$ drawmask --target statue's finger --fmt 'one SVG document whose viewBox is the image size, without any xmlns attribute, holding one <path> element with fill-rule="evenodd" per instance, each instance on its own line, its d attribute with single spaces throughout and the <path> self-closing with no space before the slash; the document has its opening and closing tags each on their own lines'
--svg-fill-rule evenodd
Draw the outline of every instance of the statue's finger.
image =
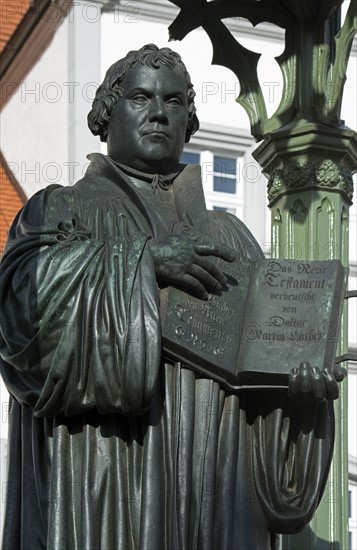
<svg viewBox="0 0 357 550">
<path fill-rule="evenodd" d="M 326 369 L 323 369 L 321 374 L 323 378 L 325 387 L 325 392 L 326 398 L 330 400 L 334 400 L 338 398 L 339 396 L 339 387 L 333 372 L 329 369 L 325 368 Z"/>
<path fill-rule="evenodd" d="M 207 261 L 202 257 L 198 256 L 195 260 L 195 264 L 206 270 L 212 277 L 218 281 L 221 285 L 225 285 L 227 283 L 228 279 L 224 273 L 217 267 L 211 262 Z"/>
<path fill-rule="evenodd" d="M 202 256 L 207 256 L 212 255 L 220 258 L 224 260 L 229 262 L 233 262 L 236 258 L 236 254 L 234 250 L 229 248 L 225 245 L 218 243 L 210 242 L 212 243 L 204 243 L 195 245 L 195 249 L 196 253 Z"/>
<path fill-rule="evenodd" d="M 334 368 L 333 372 L 335 379 L 339 382 L 343 381 L 347 376 L 347 370 L 344 368 L 338 365 L 337 364 Z"/>
<path fill-rule="evenodd" d="M 206 290 L 212 292 L 221 290 L 222 286 L 219 281 L 210 275 L 210 273 L 203 268 L 197 265 L 192 265 L 189 269 L 188 274 L 192 276 L 200 282 L 204 286 Z"/>
<path fill-rule="evenodd" d="M 292 368 L 289 374 L 289 389 L 290 393 L 292 396 L 296 396 L 299 392 L 299 369 L 295 367 L 293 368 Z"/>
<path fill-rule="evenodd" d="M 199 297 L 206 300 L 208 299 L 209 295 L 204 286 L 194 277 L 188 274 L 184 274 L 180 279 L 179 277 L 178 282 L 182 283 L 185 288 L 186 288 Z"/>
<path fill-rule="evenodd" d="M 306 395 L 310 393 L 312 388 L 311 387 L 311 371 L 309 363 L 305 362 L 304 362 L 300 364 L 299 371 L 300 385 L 300 389 L 301 393 Z"/>
<path fill-rule="evenodd" d="M 314 401 L 318 402 L 322 402 L 326 400 L 325 392 L 325 388 L 324 381 L 321 375 L 320 370 L 316 367 L 311 367 L 311 386 L 312 394 Z"/>
</svg>

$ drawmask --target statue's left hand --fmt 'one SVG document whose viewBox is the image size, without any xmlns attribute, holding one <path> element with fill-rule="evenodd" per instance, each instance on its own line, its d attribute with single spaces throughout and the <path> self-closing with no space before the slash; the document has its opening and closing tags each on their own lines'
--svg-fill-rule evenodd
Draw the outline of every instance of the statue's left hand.
<svg viewBox="0 0 357 550">
<path fill-rule="evenodd" d="M 344 368 L 337 366 L 332 370 L 326 368 L 321 371 L 316 367 L 310 367 L 309 363 L 303 361 L 298 369 L 297 367 L 291 369 L 289 377 L 289 394 L 292 399 L 297 400 L 306 400 L 318 403 L 327 400 L 336 400 L 339 396 L 339 383 L 347 376 L 347 372 Z"/>
</svg>

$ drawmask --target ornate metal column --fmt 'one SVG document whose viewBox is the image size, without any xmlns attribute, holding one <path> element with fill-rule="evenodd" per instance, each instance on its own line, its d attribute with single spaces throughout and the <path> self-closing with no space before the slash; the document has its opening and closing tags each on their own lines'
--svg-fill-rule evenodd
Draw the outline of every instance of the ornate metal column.
<svg viewBox="0 0 357 550">
<path fill-rule="evenodd" d="M 268 193 L 272 215 L 272 256 L 291 259 L 340 259 L 344 265 L 348 266 L 348 217 L 353 191 L 352 174 L 357 168 L 357 135 L 340 121 L 340 110 L 348 60 L 353 38 L 357 30 L 357 2 L 352 0 L 341 30 L 336 29 L 337 15 L 343 0 L 183 0 L 170 0 L 182 10 L 169 28 L 171 38 L 181 40 L 190 31 L 200 26 L 206 30 L 213 44 L 213 62 L 233 70 L 242 86 L 237 100 L 249 115 L 252 135 L 259 141 L 263 140 L 254 155 L 268 179 Z M 314 520 L 301 534 L 284 538 L 283 547 L 287 549 L 348 549 L 348 512 L 347 507 L 348 479 L 347 426 L 347 381 L 342 386 L 341 397 L 335 408 L 336 439 L 334 457 L 327 489 Z M 273 116 L 268 116 L 257 72 L 257 67 L 260 55 L 245 48 L 233 37 L 221 19 L 238 16 L 247 19 L 254 25 L 263 22 L 270 22 L 285 29 L 285 51 L 277 60 L 282 71 L 284 87 L 280 104 Z M 340 354 L 347 352 L 347 304 L 340 337 Z"/>
<path fill-rule="evenodd" d="M 265 173 L 269 175 L 268 193 L 272 215 L 272 256 L 296 259 L 340 259 L 344 265 L 348 266 L 348 212 L 353 190 L 351 172 L 356 163 L 356 134 L 349 129 L 328 127 L 303 121 L 301 123 L 275 132 L 260 145 L 255 154 Z M 347 505 L 348 483 L 347 412 L 347 383 L 343 382 L 341 396 L 335 407 L 335 424 L 336 432 L 334 457 L 326 490 L 317 514 L 311 525 L 311 529 L 306 529 L 302 534 L 284 539 L 284 549 L 313 548 L 348 548 L 348 512 Z M 341 355 L 347 352 L 347 308 L 346 304 L 339 346 Z M 330 546 L 323 546 L 321 540 L 330 542 Z"/>
</svg>

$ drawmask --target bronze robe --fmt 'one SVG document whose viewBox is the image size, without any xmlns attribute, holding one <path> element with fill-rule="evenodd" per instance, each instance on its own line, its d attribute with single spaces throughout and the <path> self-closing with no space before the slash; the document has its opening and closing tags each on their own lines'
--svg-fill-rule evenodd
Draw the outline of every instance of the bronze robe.
<svg viewBox="0 0 357 550">
<path fill-rule="evenodd" d="M 329 467 L 333 444 L 333 418 L 328 402 L 317 406 L 292 406 L 284 390 L 237 394 L 225 392 L 217 382 L 197 376 L 183 364 L 164 362 L 161 357 L 159 294 L 153 263 L 145 243 L 150 238 L 164 235 L 171 231 L 163 214 L 164 203 L 142 191 L 107 156 L 95 154 L 84 178 L 71 188 L 53 185 L 33 196 L 14 221 L 2 265 L 0 298 L 3 318 L 1 332 L 1 372 L 12 398 L 9 439 L 9 476 L 3 550 L 201 550 L 272 549 L 275 532 L 297 532 L 311 519 L 321 497 Z M 244 254 L 263 254 L 244 224 L 229 214 L 211 212 L 207 214 L 213 237 Z M 189 201 L 190 195 L 175 197 L 175 181 L 172 188 L 173 203 Z M 186 167 L 179 176 L 193 176 L 192 167 Z"/>
</svg>

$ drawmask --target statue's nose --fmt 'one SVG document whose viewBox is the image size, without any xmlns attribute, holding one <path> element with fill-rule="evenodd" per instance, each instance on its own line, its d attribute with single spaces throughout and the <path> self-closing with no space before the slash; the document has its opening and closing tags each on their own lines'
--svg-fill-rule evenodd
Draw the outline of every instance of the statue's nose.
<svg viewBox="0 0 357 550">
<path fill-rule="evenodd" d="M 164 99 L 160 97 L 153 97 L 150 103 L 149 119 L 152 120 L 156 120 L 162 122 L 166 122 L 168 118 L 167 115 Z"/>
</svg>

